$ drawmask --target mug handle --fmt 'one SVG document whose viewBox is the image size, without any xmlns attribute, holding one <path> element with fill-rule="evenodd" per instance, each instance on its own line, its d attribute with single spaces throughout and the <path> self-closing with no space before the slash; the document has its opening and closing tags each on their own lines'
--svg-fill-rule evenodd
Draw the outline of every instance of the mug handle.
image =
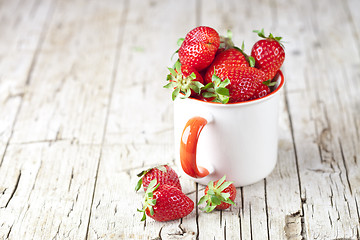
<svg viewBox="0 0 360 240">
<path fill-rule="evenodd" d="M 209 170 L 204 167 L 197 166 L 196 159 L 196 154 L 198 139 L 203 128 L 208 122 L 208 120 L 202 117 L 197 116 L 188 120 L 185 126 L 181 137 L 180 148 L 180 160 L 182 168 L 186 174 L 192 177 L 197 178 L 201 178 L 210 174 Z"/>
</svg>

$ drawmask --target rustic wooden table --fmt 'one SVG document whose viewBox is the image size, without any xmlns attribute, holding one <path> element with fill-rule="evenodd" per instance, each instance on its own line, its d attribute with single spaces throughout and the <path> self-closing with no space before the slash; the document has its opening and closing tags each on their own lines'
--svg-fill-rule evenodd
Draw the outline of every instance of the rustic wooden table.
<svg viewBox="0 0 360 240">
<path fill-rule="evenodd" d="M 159 0 L 91 0 L 0 0 L 0 239 L 258 239 L 360 239 L 360 11 L 360 0 L 265 0 L 241 1 L 199 0 L 195 1 Z M 230 28 L 238 45 L 244 40 L 248 53 L 257 36 L 251 30 L 262 28 L 283 36 L 286 49 L 286 59 L 283 67 L 286 83 L 282 96 L 279 123 L 279 154 L 276 168 L 267 178 L 255 184 L 237 189 L 236 205 L 227 210 L 205 214 L 196 209 L 184 219 L 162 223 L 149 219 L 140 223 L 141 214 L 135 210 L 141 207 L 143 192 L 135 193 L 136 173 L 155 164 L 168 163 L 179 171 L 174 162 L 173 139 L 173 104 L 168 90 L 162 88 L 166 81 L 167 67 L 173 63 L 170 57 L 177 47 L 176 40 L 198 24 L 212 26 L 222 35 Z M 183 190 L 195 202 L 202 196 L 204 187 L 181 175 Z"/>
</svg>

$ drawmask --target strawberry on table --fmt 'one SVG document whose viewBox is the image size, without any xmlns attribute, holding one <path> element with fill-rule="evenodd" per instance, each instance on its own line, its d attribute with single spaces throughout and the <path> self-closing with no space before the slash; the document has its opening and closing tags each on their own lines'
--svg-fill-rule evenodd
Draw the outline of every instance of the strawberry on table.
<svg viewBox="0 0 360 240">
<path fill-rule="evenodd" d="M 172 93 L 172 99 L 175 100 L 179 94 L 179 93 L 184 94 L 182 98 L 186 98 L 191 96 L 194 97 L 200 93 L 202 87 L 204 82 L 202 76 L 194 68 L 184 64 L 181 64 L 178 60 L 175 64 L 175 69 L 169 68 L 170 74 L 167 75 L 168 84 L 163 87 L 170 88 L 174 89 Z"/>
<path fill-rule="evenodd" d="M 145 170 L 141 172 L 136 176 L 140 177 L 140 178 L 135 188 L 137 192 L 143 185 L 144 191 L 147 191 L 148 186 L 152 180 L 156 179 L 159 184 L 165 184 L 176 187 L 180 190 L 182 190 L 179 179 L 177 174 L 170 166 L 166 165 L 161 165 L 156 167 Z"/>
<path fill-rule="evenodd" d="M 202 210 L 206 212 L 210 212 L 214 210 L 215 209 L 221 210 L 229 208 L 230 206 L 235 204 L 234 201 L 236 197 L 236 189 L 232 182 L 230 181 L 225 181 L 226 177 L 227 176 L 223 176 L 222 178 L 214 182 L 210 181 L 205 190 L 205 195 L 199 200 L 198 205 L 200 205 L 204 203 L 206 203 L 205 207 L 200 210 Z"/>
<path fill-rule="evenodd" d="M 178 51 L 179 60 L 182 64 L 187 65 L 193 68 L 198 71 L 202 70 L 209 66 L 213 60 L 218 49 L 220 44 L 220 37 L 216 30 L 212 28 L 205 26 L 199 26 L 189 32 L 184 39 Z"/>
<path fill-rule="evenodd" d="M 255 58 L 255 67 L 265 72 L 266 76 L 266 80 L 273 79 L 276 74 L 282 65 L 284 61 L 285 57 L 285 52 L 283 46 L 280 41 L 283 38 L 279 37 L 275 37 L 270 33 L 268 37 L 265 36 L 263 28 L 261 31 L 254 30 L 254 32 L 258 33 L 258 36 L 265 39 L 257 41 L 252 48 L 251 52 L 251 56 Z"/>
<path fill-rule="evenodd" d="M 157 221 L 168 221 L 177 219 L 182 218 L 186 216 L 191 213 L 194 208 L 194 202 L 180 190 L 176 187 L 165 184 L 157 184 L 156 178 L 150 182 L 150 183 L 145 194 L 143 206 L 143 209 L 137 211 L 143 212 L 143 216 L 142 221 L 146 219 L 146 215 L 152 218 Z"/>
</svg>

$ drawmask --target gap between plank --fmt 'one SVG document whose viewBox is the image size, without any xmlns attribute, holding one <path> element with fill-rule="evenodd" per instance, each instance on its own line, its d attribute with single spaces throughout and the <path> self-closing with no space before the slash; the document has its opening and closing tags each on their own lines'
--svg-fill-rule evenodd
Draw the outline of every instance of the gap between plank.
<svg viewBox="0 0 360 240">
<path fill-rule="evenodd" d="M 117 41 L 112 73 L 111 77 L 110 90 L 108 101 L 108 106 L 106 111 L 106 115 L 104 128 L 99 156 L 97 164 L 93 190 L 91 202 L 90 206 L 90 210 L 88 218 L 86 232 L 85 236 L 85 240 L 87 240 L 89 236 L 89 232 L 92 214 L 92 210 L 94 202 L 95 194 L 96 190 L 100 164 L 102 157 L 102 153 L 105 141 L 108 123 L 112 101 L 115 82 L 117 75 L 117 68 L 119 61 L 122 43 L 123 43 L 124 27 L 126 24 L 128 8 L 129 4 L 129 0 L 124 2 L 122 14 L 120 20 L 118 24 L 119 32 L 118 31 Z"/>
<path fill-rule="evenodd" d="M 299 187 L 300 203 L 301 213 L 300 217 L 302 218 L 301 221 L 301 235 L 305 240 L 305 235 L 307 231 L 305 223 L 304 213 L 305 215 L 304 209 L 304 205 L 306 202 L 306 196 L 302 197 L 302 187 L 299 167 L 297 150 L 295 140 L 293 124 L 292 118 L 289 105 L 288 92 L 286 86 L 285 87 L 284 91 L 285 99 L 285 104 L 286 110 L 288 114 L 289 123 L 290 127 L 291 137 L 293 145 L 294 152 L 295 162 Z"/>
</svg>

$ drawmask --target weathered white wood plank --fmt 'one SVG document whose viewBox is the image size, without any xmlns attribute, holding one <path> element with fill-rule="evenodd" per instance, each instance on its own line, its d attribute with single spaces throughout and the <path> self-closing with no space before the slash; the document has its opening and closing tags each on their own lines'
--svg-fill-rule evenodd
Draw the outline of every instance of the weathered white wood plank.
<svg viewBox="0 0 360 240">
<path fill-rule="evenodd" d="M 97 163 L 100 153 L 100 146 L 83 146 L 65 142 L 50 143 L 16 144 L 9 147 L 0 172 L 0 180 L 6 191 L 1 195 L 0 210 L 1 239 L 63 239 L 67 238 L 74 239 L 84 238 L 87 230 L 87 223 L 90 210 L 91 196 L 95 179 Z"/>
<path fill-rule="evenodd" d="M 10 143 L 4 158 L 4 164 L 1 168 L 1 209 L 0 216 L 2 229 L 1 238 L 20 239 L 61 239 L 66 238 L 77 239 L 86 237 L 93 195 L 102 140 L 104 132 L 111 87 L 120 18 L 117 11 L 123 3 L 117 2 L 80 1 L 58 1 L 54 14 L 48 21 L 49 26 L 38 53 L 37 59 L 27 80 L 28 84 Z"/>
<path fill-rule="evenodd" d="M 46 23 L 52 10 L 52 1 L 25 1 L 20 9 L 17 1 L 3 1 L 0 8 L 0 18 L 1 22 L 0 27 L 1 36 L 0 41 L 0 167 L 2 160 L 3 154 L 7 146 L 12 133 L 13 125 L 20 107 L 23 95 L 27 88 L 27 81 L 30 75 L 37 56 L 37 50 L 42 41 L 42 35 L 46 28 Z"/>
<path fill-rule="evenodd" d="M 37 62 L 33 70 L 28 89 L 24 97 L 24 102 L 15 127 L 12 141 L 17 143 L 50 140 L 71 140 L 82 143 L 100 144 L 102 140 L 111 85 L 111 79 L 113 72 L 115 55 L 114 50 L 117 43 L 118 26 L 120 17 L 117 10 L 123 4 L 110 1 L 78 1 L 59 1 L 53 17 L 41 48 Z"/>
<path fill-rule="evenodd" d="M 333 1 L 331 5 L 324 1 L 317 1 L 310 4 L 301 3 L 298 7 L 301 15 L 308 13 L 309 17 L 305 24 L 307 31 L 303 32 L 302 38 L 298 40 L 306 46 L 308 41 L 313 44 L 311 51 L 306 51 L 306 58 L 302 64 L 305 68 L 305 88 L 299 92 L 289 92 L 288 96 L 293 128 L 301 181 L 304 215 L 304 220 L 307 227 L 306 236 L 310 239 L 348 238 L 352 239 L 359 236 L 359 216 L 356 212 L 358 208 L 348 181 L 348 169 L 353 168 L 358 169 L 357 163 L 343 156 L 342 146 L 350 144 L 358 144 L 358 139 L 354 139 L 349 131 L 357 130 L 352 121 L 353 117 L 344 111 L 347 91 L 343 86 L 351 84 L 343 73 L 349 64 L 358 63 L 355 43 L 348 23 L 349 19 L 343 9 L 342 2 Z M 287 68 L 287 74 L 300 72 L 294 65 L 293 69 Z M 315 14 L 321 11 L 322 14 Z"/>
<path fill-rule="evenodd" d="M 119 44 L 119 56 L 107 127 L 103 152 L 101 159 L 88 236 L 91 239 L 98 237 L 104 239 L 112 237 L 123 239 L 152 239 L 160 236 L 163 240 L 182 237 L 192 239 L 197 233 L 195 211 L 182 220 L 177 220 L 166 223 L 159 223 L 148 217 L 145 223 L 140 223 L 141 215 L 136 209 L 141 208 L 143 192 L 135 193 L 134 188 L 137 181 L 136 173 L 144 169 L 163 163 L 169 163 L 174 167 L 172 103 L 169 90 L 161 88 L 166 82 L 167 66 L 171 66 L 175 60 L 171 61 L 170 57 L 177 49 L 176 41 L 195 25 L 195 15 L 188 10 L 189 2 L 169 1 L 128 1 L 126 11 L 121 28 L 122 35 Z M 195 203 L 196 197 L 195 184 L 181 177 L 183 189 Z M 189 5 L 195 6 L 195 1 Z"/>
</svg>

